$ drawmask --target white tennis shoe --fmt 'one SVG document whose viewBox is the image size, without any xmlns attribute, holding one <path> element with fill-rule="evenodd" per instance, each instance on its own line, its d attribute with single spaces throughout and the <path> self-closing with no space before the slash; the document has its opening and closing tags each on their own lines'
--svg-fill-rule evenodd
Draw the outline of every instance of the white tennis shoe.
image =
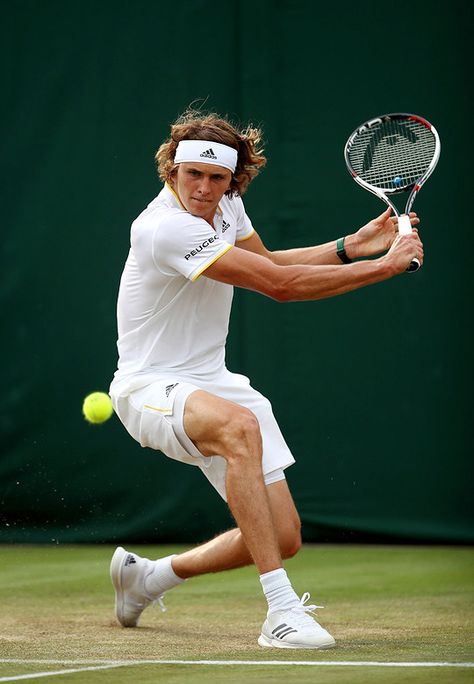
<svg viewBox="0 0 474 684">
<path fill-rule="evenodd" d="M 145 590 L 145 581 L 147 577 L 153 570 L 153 562 L 134 553 L 127 552 L 124 548 L 118 547 L 114 553 L 110 567 L 110 575 L 115 591 L 115 612 L 117 619 L 123 627 L 136 627 L 141 614 L 145 608 L 158 599 L 162 610 L 165 610 L 161 595 L 159 598 L 149 596 Z"/>
<path fill-rule="evenodd" d="M 261 635 L 258 639 L 258 644 L 262 647 L 269 647 L 296 649 L 327 649 L 335 646 L 335 639 L 308 613 L 312 613 L 319 607 L 314 605 L 306 605 L 306 601 L 311 597 L 307 591 L 302 597 L 298 605 L 288 610 L 276 611 L 268 615 L 262 627 Z"/>
</svg>

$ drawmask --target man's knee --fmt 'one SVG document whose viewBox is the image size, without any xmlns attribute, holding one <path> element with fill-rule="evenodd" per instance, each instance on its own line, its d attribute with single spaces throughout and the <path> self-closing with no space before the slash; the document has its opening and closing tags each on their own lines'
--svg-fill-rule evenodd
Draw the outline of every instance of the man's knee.
<svg viewBox="0 0 474 684">
<path fill-rule="evenodd" d="M 243 407 L 237 407 L 231 411 L 227 420 L 221 429 L 221 439 L 226 446 L 225 450 L 228 460 L 235 458 L 240 460 L 247 457 L 261 459 L 261 434 L 258 420 L 253 412 Z"/>
<path fill-rule="evenodd" d="M 282 558 L 287 559 L 295 556 L 301 547 L 302 543 L 301 532 L 301 524 L 299 518 L 293 521 L 292 524 L 279 532 L 279 541 Z"/>
<path fill-rule="evenodd" d="M 301 523 L 299 515 L 294 503 L 286 480 L 284 479 L 271 484 L 267 486 L 274 524 L 276 530 L 280 548 L 280 552 L 283 558 L 290 558 L 296 554 L 301 547 L 302 542 L 301 535 Z"/>
<path fill-rule="evenodd" d="M 204 456 L 211 456 L 219 454 L 229 461 L 234 459 L 241 460 L 248 457 L 252 460 L 261 460 L 262 444 L 259 422 L 254 413 L 247 408 L 220 398 L 198 389 L 187 398 L 183 420 L 184 428 L 188 436 Z"/>
<path fill-rule="evenodd" d="M 246 435 L 253 437 L 260 437 L 260 428 L 258 420 L 252 411 L 244 407 L 239 406 L 232 410 L 227 424 L 224 430 L 232 437 L 240 439 Z"/>
</svg>

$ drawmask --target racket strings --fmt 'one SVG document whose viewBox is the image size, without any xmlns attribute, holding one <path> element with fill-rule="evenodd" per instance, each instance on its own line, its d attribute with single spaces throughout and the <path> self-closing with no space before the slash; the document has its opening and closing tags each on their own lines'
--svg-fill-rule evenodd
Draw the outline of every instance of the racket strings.
<svg viewBox="0 0 474 684">
<path fill-rule="evenodd" d="M 416 121 L 405 121 L 401 123 L 397 121 L 389 120 L 377 124 L 355 136 L 349 152 L 349 160 L 355 172 L 364 180 L 374 186 L 388 188 L 393 190 L 402 189 L 416 182 L 428 169 L 435 155 L 436 145 L 435 138 L 430 129 Z"/>
</svg>

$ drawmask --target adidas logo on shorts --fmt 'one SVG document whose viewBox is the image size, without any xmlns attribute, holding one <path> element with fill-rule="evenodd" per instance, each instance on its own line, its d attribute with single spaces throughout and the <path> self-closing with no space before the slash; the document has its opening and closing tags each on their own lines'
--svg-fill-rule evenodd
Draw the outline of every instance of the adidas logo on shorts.
<svg viewBox="0 0 474 684">
<path fill-rule="evenodd" d="M 174 387 L 175 387 L 180 383 L 176 383 L 166 386 L 165 391 L 167 397 L 169 397 L 170 394 Z"/>
<path fill-rule="evenodd" d="M 209 149 L 200 154 L 200 157 L 203 157 L 211 159 L 217 159 L 217 157 L 211 147 Z"/>
</svg>

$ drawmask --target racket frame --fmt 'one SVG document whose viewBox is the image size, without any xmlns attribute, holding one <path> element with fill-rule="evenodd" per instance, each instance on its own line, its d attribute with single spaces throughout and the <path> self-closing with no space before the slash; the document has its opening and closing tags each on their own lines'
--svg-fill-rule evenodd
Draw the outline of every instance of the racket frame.
<svg viewBox="0 0 474 684">
<path fill-rule="evenodd" d="M 435 168 L 439 159 L 441 148 L 440 139 L 435 127 L 425 119 L 417 115 L 405 113 L 392 113 L 373 118 L 358 127 L 349 137 L 344 148 L 344 156 L 347 169 L 355 181 L 366 190 L 377 196 L 393 210 L 398 220 L 399 234 L 410 234 L 412 230 L 409 214 L 418 193 Z M 364 180 L 354 169 L 349 159 L 349 154 L 355 139 L 361 134 L 378 124 L 388 120 L 405 120 L 407 119 L 417 121 L 428 128 L 434 136 L 435 144 L 435 151 L 432 159 L 426 171 L 414 182 L 399 188 L 381 188 L 373 185 Z M 389 196 L 411 191 L 402 214 Z M 410 266 L 408 270 L 413 271 L 418 269 L 419 263 L 417 259 Z"/>
</svg>

